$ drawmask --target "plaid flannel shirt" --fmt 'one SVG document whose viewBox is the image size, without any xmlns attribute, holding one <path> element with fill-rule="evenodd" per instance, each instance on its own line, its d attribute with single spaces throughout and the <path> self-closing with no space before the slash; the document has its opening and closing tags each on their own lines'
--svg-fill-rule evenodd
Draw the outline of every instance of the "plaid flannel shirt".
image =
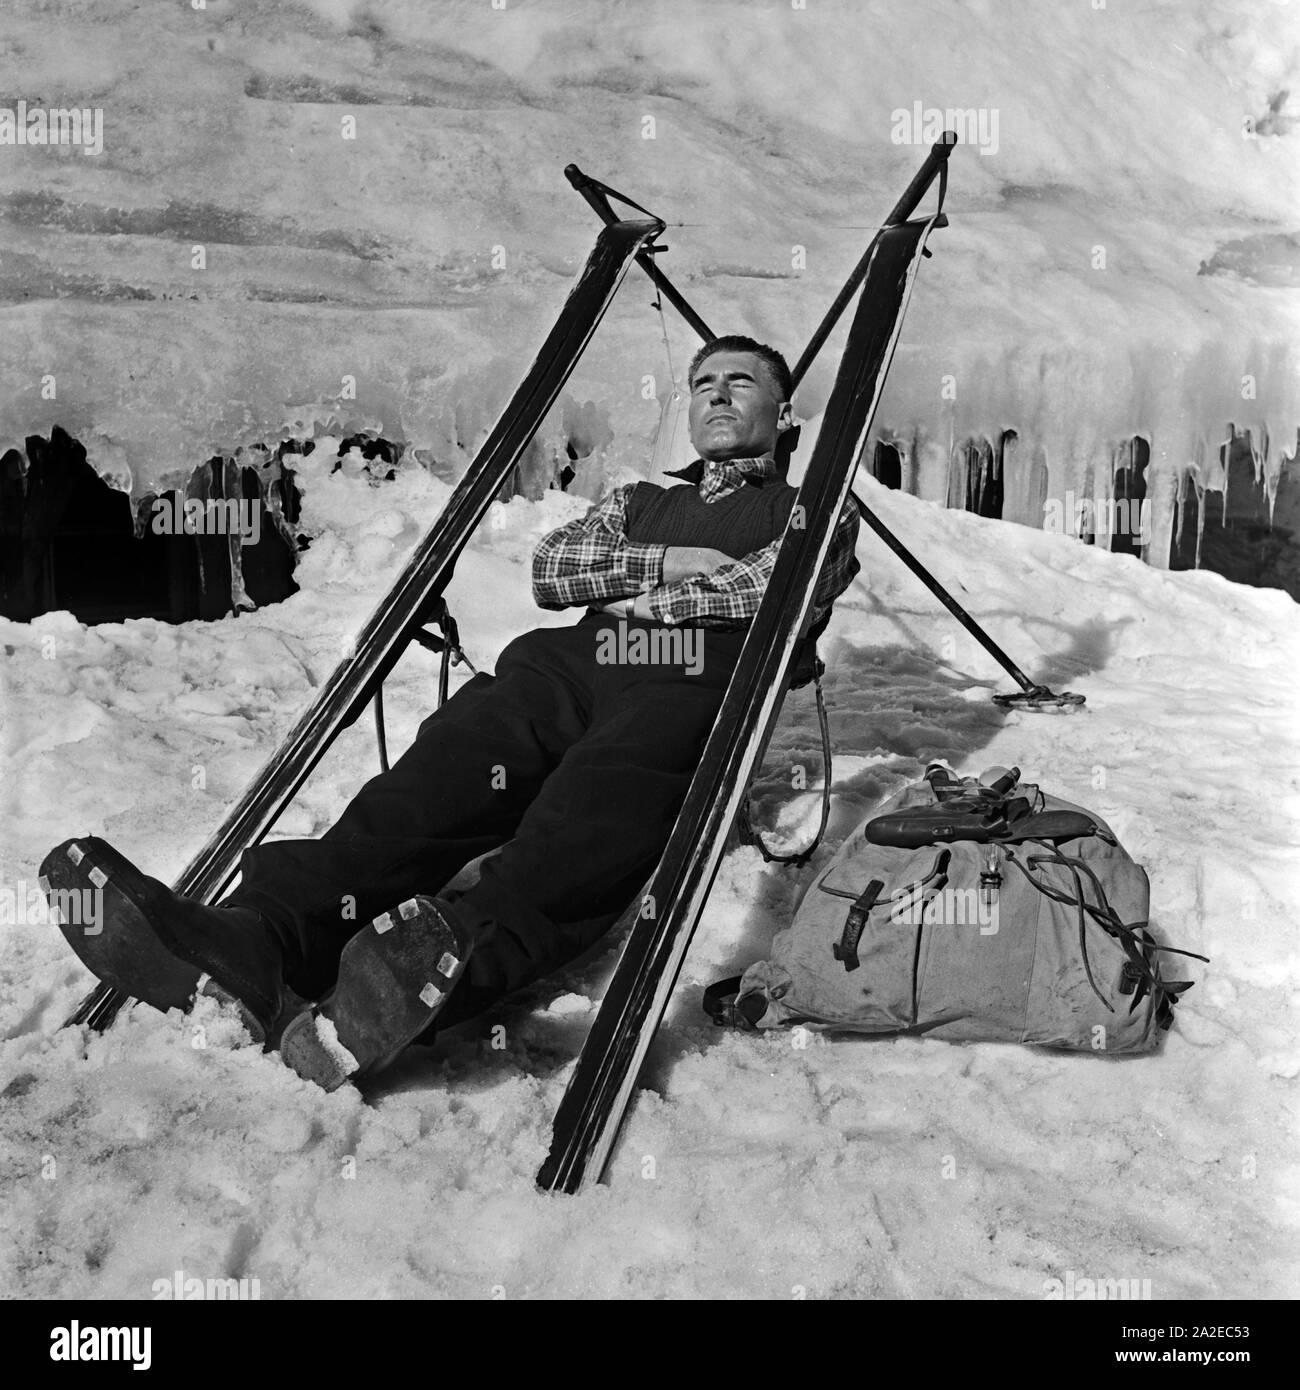
<svg viewBox="0 0 1300 1390">
<path fill-rule="evenodd" d="M 548 534 L 539 545 L 533 559 L 533 593 L 538 606 L 552 611 L 578 605 L 598 606 L 611 601 L 646 594 L 652 612 L 661 622 L 732 630 L 745 627 L 757 611 L 782 539 L 723 565 L 709 575 L 696 575 L 671 584 L 662 581 L 666 545 L 632 542 L 625 531 L 626 508 L 635 483 L 615 488 L 585 515 Z M 851 498 L 840 515 L 827 559 L 814 593 L 812 623 L 819 623 L 859 570 L 855 552 L 859 521 L 857 509 Z M 698 493 L 705 503 L 716 501 L 746 485 L 746 479 L 775 479 L 777 471 L 771 454 L 758 457 L 703 464 Z"/>
</svg>

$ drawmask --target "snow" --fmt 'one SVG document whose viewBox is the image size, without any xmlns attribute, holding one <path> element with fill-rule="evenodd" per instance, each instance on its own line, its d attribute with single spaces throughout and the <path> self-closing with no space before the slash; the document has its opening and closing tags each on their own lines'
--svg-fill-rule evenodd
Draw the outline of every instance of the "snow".
<svg viewBox="0 0 1300 1390">
<path fill-rule="evenodd" d="M 159 1278 L 257 1278 L 262 1297 L 1042 1297 L 1049 1278 L 1151 1278 L 1155 1297 L 1294 1296 L 1297 1178 L 1293 1090 L 1300 1063 L 1300 972 L 1289 911 L 1297 890 L 1296 620 L 1292 599 L 1202 573 L 1167 573 L 1051 535 L 946 510 L 863 481 L 870 505 L 964 599 L 1031 675 L 1088 695 L 1075 715 L 1000 714 L 986 696 L 1008 682 L 881 545 L 861 541 L 862 573 L 839 605 L 824 647 L 836 758 L 831 836 L 810 867 L 794 874 L 735 846 L 725 860 L 604 1187 L 563 1200 L 533 1190 L 552 1115 L 617 954 L 616 940 L 545 985 L 406 1058 L 365 1089 L 323 1093 L 247 1042 L 237 1018 L 207 998 L 190 1017 L 135 1008 L 102 1037 L 57 1027 L 92 982 L 37 910 L 0 935 L 1 1294 L 147 1298 Z M 806 882 L 869 807 L 936 756 L 967 772 L 1008 764 L 1104 816 L 1151 875 L 1154 927 L 1170 942 L 1207 955 L 1161 1053 L 1135 1062 L 1001 1046 L 780 1034 L 754 1038 L 715 1030 L 699 1008 L 702 987 L 764 955 Z M 316 541 L 302 559 L 300 592 L 276 607 L 224 621 L 171 627 L 147 619 L 85 628 L 65 614 L 0 627 L 5 659 L 8 820 L 0 884 L 33 884 L 43 853 L 70 834 L 102 834 L 161 878 L 177 874 L 330 667 L 448 489 L 414 465 L 381 486 L 329 471 L 327 441 L 305 494 Z M 584 505 L 554 493 L 497 507 L 461 564 L 449 598 L 473 661 L 485 667 L 516 631 L 569 619 L 532 608 L 526 562 L 536 538 Z M 791 696 L 758 784 L 757 817 L 792 845 L 817 821 L 816 729 L 810 694 Z M 371 731 L 361 720 L 308 784 L 280 833 L 319 833 L 376 765 Z M 402 748 L 433 698 L 434 658 L 413 649 L 387 688 L 391 744 Z M 790 793 L 793 763 L 810 768 L 808 791 Z"/>
<path fill-rule="evenodd" d="M 314 1027 L 316 1037 L 327 1059 L 344 1075 L 349 1075 L 357 1070 L 359 1065 L 355 1057 L 340 1041 L 334 1025 L 325 1017 L 317 1017 Z"/>
</svg>

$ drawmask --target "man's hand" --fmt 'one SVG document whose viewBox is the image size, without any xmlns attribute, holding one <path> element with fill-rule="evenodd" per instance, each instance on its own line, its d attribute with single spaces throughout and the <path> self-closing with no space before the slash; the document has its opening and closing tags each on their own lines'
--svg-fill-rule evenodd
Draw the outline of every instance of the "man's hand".
<svg viewBox="0 0 1300 1390">
<path fill-rule="evenodd" d="M 696 575 L 709 575 L 724 565 L 732 562 L 732 557 L 717 549 L 695 546 L 668 547 L 664 556 L 662 571 L 664 584 L 672 584 Z"/>
</svg>

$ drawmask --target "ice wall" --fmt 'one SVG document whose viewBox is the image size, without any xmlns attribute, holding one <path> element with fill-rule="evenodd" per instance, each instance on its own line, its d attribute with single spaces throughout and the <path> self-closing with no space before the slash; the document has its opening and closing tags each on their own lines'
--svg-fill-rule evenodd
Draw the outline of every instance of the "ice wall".
<svg viewBox="0 0 1300 1390">
<path fill-rule="evenodd" d="M 594 234 L 594 221 L 560 176 L 570 159 L 660 211 L 671 223 L 664 265 L 715 328 L 748 330 L 796 353 L 880 216 L 900 193 L 938 125 L 958 121 L 971 140 L 953 156 L 948 228 L 923 269 L 878 424 L 904 451 L 910 488 L 943 499 L 953 447 L 1017 430 L 1009 503 L 1031 525 L 1044 469 L 1050 497 L 1084 488 L 1105 495 L 1113 450 L 1136 433 L 1148 438 L 1157 533 L 1167 536 L 1181 470 L 1211 485 L 1229 425 L 1252 430 L 1263 475 L 1274 480 L 1299 425 L 1295 243 L 1300 174 L 1292 92 L 1300 89 L 1296 8 L 1274 0 L 1050 6 L 1025 0 L 766 0 L 510 1 L 326 0 L 209 0 L 205 8 L 13 0 L 0 65 L 8 100 L 103 109 L 104 151 L 0 145 L 0 297 L 8 307 L 0 358 L 0 447 L 58 423 L 84 441 L 96 468 L 136 491 L 173 484 L 206 456 L 289 434 L 377 429 L 452 471 L 471 454 L 540 340 Z M 649 450 L 669 376 L 658 322 L 639 278 L 630 283 L 568 394 L 567 409 L 601 421 L 605 464 L 633 467 Z M 830 386 L 828 365 L 812 373 L 798 406 L 815 416 Z M 679 374 L 694 344 L 689 330 L 672 322 L 668 339 Z"/>
</svg>

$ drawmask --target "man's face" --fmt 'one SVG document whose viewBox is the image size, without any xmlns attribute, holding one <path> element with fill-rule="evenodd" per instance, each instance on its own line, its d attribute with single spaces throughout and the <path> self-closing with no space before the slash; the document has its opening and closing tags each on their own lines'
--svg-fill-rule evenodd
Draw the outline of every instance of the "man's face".
<svg viewBox="0 0 1300 1390">
<path fill-rule="evenodd" d="M 790 403 L 782 400 L 767 364 L 758 356 L 745 351 L 718 351 L 701 361 L 692 382 L 688 417 L 691 443 L 701 458 L 712 461 L 761 456 L 774 450 L 779 433 L 791 425 Z"/>
</svg>

